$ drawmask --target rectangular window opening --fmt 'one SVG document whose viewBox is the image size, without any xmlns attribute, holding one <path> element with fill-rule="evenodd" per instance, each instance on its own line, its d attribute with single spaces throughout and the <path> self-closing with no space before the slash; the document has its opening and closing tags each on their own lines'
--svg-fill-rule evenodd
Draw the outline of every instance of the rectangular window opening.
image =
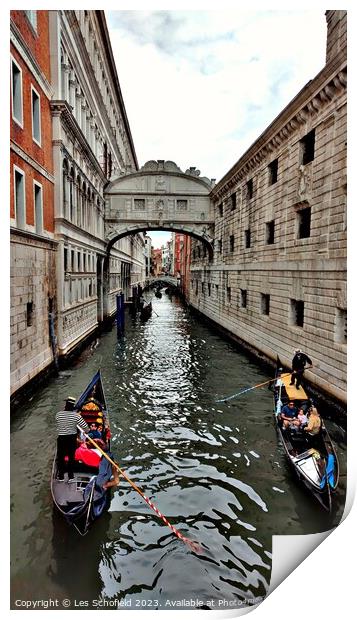
<svg viewBox="0 0 357 620">
<path fill-rule="evenodd" d="M 342 344 L 347 344 L 347 310 L 340 308 L 336 308 L 335 334 L 335 342 Z"/>
<path fill-rule="evenodd" d="M 304 325 L 304 301 L 300 300 L 291 299 L 291 324 L 299 327 L 303 327 Z"/>
<path fill-rule="evenodd" d="M 307 207 L 297 212 L 298 222 L 298 239 L 306 238 L 310 237 L 311 229 L 311 207 Z"/>
<path fill-rule="evenodd" d="M 231 235 L 230 238 L 230 252 L 233 253 L 234 251 L 234 242 L 235 240 L 234 235 Z"/>
<path fill-rule="evenodd" d="M 251 246 L 251 233 L 250 229 L 246 229 L 244 232 L 245 238 L 245 248 L 250 248 Z"/>
<path fill-rule="evenodd" d="M 28 302 L 26 306 L 26 319 L 27 325 L 28 327 L 33 325 L 33 302 Z"/>
<path fill-rule="evenodd" d="M 253 196 L 253 179 L 249 179 L 251 180 L 248 180 L 246 185 L 247 193 L 247 198 L 250 200 Z"/>
<path fill-rule="evenodd" d="M 35 220 L 35 225 L 36 233 L 41 234 L 43 231 L 43 203 L 42 186 L 34 182 L 34 198 Z"/>
<path fill-rule="evenodd" d="M 301 150 L 301 165 L 305 165 L 309 163 L 314 160 L 315 156 L 315 129 L 313 129 L 300 140 Z"/>
<path fill-rule="evenodd" d="M 268 294 L 261 294 L 261 313 L 264 315 L 269 315 L 270 311 L 270 295 Z"/>
<path fill-rule="evenodd" d="M 24 230 L 26 221 L 25 214 L 25 178 L 23 173 L 15 168 L 15 193 L 14 197 L 15 205 L 15 214 L 17 227 Z"/>
<path fill-rule="evenodd" d="M 233 193 L 231 196 L 231 211 L 237 210 L 236 209 L 236 193 Z"/>
<path fill-rule="evenodd" d="M 241 308 L 246 308 L 247 306 L 247 290 L 243 289 L 240 289 L 240 304 Z"/>
<path fill-rule="evenodd" d="M 273 160 L 268 166 L 269 172 L 269 185 L 275 184 L 277 182 L 278 178 L 278 159 Z"/>
<path fill-rule="evenodd" d="M 22 128 L 23 124 L 23 110 L 22 87 L 22 72 L 20 68 L 14 60 L 12 60 L 11 65 L 12 93 L 12 117 Z"/>
<path fill-rule="evenodd" d="M 274 244 L 275 238 L 275 224 L 274 219 L 273 221 L 267 222 L 266 225 L 266 244 Z"/>
<path fill-rule="evenodd" d="M 32 135 L 34 140 L 40 145 L 41 143 L 41 136 L 40 103 L 40 98 L 36 91 L 32 87 Z"/>
</svg>

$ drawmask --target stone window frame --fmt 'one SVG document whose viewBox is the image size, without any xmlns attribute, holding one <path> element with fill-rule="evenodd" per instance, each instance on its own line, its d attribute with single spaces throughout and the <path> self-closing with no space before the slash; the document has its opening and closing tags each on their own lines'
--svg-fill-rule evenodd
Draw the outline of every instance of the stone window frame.
<svg viewBox="0 0 357 620">
<path fill-rule="evenodd" d="M 20 65 L 11 54 L 11 109 L 12 117 L 13 121 L 17 124 L 23 129 L 24 125 L 23 100 L 23 74 L 22 69 Z M 19 77 L 15 85 L 14 73 L 13 69 L 14 65 L 18 71 Z M 18 113 L 21 109 L 21 115 L 17 116 L 17 109 L 18 107 Z M 19 86 L 19 91 L 17 91 L 17 86 Z"/>
<path fill-rule="evenodd" d="M 335 323 L 334 338 L 334 342 L 343 345 L 347 345 L 347 308 L 336 307 L 335 312 Z"/>
<path fill-rule="evenodd" d="M 234 253 L 235 245 L 235 237 L 233 233 L 229 238 L 229 245 L 230 253 Z"/>
<path fill-rule="evenodd" d="M 250 200 L 253 198 L 254 194 L 253 178 L 250 178 L 246 183 L 246 191 L 247 199 Z"/>
<path fill-rule="evenodd" d="M 269 186 L 270 186 L 274 184 L 278 181 L 279 159 L 279 158 L 276 158 L 268 164 L 269 176 Z"/>
<path fill-rule="evenodd" d="M 27 327 L 31 327 L 33 326 L 34 312 L 34 305 L 33 301 L 29 301 L 26 305 L 26 325 Z"/>
<path fill-rule="evenodd" d="M 240 288 L 240 308 L 242 309 L 246 309 L 247 307 L 247 289 L 244 289 Z"/>
<path fill-rule="evenodd" d="M 31 110 L 32 132 L 32 139 L 40 148 L 42 145 L 41 117 L 41 97 L 39 93 L 31 83 Z M 37 100 L 36 110 L 34 110 L 34 103 L 35 105 Z"/>
<path fill-rule="evenodd" d="M 24 10 L 24 13 L 29 23 L 36 34 L 37 34 L 37 10 Z"/>
<path fill-rule="evenodd" d="M 24 171 L 16 165 L 13 165 L 14 181 L 14 206 L 16 227 L 24 231 L 26 227 L 26 176 Z M 17 173 L 22 177 L 22 189 L 21 193 L 22 195 L 22 199 L 21 204 L 18 203 L 18 199 L 17 192 L 18 184 L 16 178 Z"/>
<path fill-rule="evenodd" d="M 35 179 L 33 181 L 33 197 L 34 213 L 34 217 L 35 229 L 37 234 L 43 234 L 44 227 L 43 224 L 43 185 Z"/>
<path fill-rule="evenodd" d="M 300 164 L 304 166 L 311 162 L 315 159 L 316 143 L 316 129 L 314 128 L 308 132 L 301 138 L 299 142 L 300 146 Z"/>
<path fill-rule="evenodd" d="M 296 209 L 296 238 L 300 240 L 302 239 L 306 239 L 311 237 L 311 219 L 312 215 L 311 204 L 305 204 L 299 205 Z"/>
<path fill-rule="evenodd" d="M 250 249 L 251 247 L 251 228 L 248 228 L 244 230 L 244 248 L 246 249 Z"/>
</svg>

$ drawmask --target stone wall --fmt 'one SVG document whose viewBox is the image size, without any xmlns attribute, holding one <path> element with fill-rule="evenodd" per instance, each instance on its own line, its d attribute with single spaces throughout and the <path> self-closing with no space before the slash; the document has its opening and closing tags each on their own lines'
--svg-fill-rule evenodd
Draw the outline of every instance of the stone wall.
<svg viewBox="0 0 357 620">
<path fill-rule="evenodd" d="M 14 231 L 11 235 L 11 272 L 10 283 L 11 305 L 10 321 L 11 351 L 11 394 L 15 392 L 49 365 L 53 360 L 49 329 L 49 314 L 50 302 L 55 307 L 55 267 L 56 245 L 30 236 L 25 237 L 23 233 L 18 233 Z"/>
<path fill-rule="evenodd" d="M 344 402 L 346 398 L 347 301 L 346 296 L 346 151 L 347 129 L 346 94 L 346 46 L 342 43 L 328 42 L 328 64 L 282 112 L 211 192 L 215 208 L 215 242 L 213 263 L 204 257 L 199 242 L 193 242 L 189 300 L 190 304 L 259 352 L 274 360 L 278 354 L 283 364 L 290 365 L 294 347 L 302 348 L 312 357 L 314 366 L 306 375 L 318 387 Z M 327 14 L 332 24 L 330 35 L 341 36 L 345 42 L 345 12 L 340 11 L 338 16 Z"/>
</svg>

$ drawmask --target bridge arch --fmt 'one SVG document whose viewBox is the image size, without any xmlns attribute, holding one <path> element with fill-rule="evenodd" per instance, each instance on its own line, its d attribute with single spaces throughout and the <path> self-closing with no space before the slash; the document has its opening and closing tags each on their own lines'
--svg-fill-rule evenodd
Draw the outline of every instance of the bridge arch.
<svg viewBox="0 0 357 620">
<path fill-rule="evenodd" d="M 214 224 L 213 204 L 210 199 L 210 193 L 214 185 L 214 180 L 200 176 L 200 171 L 193 167 L 183 172 L 174 162 L 161 160 L 156 161 L 150 160 L 139 171 L 126 173 L 111 181 L 105 190 L 106 212 L 105 237 L 108 251 L 117 240 L 125 236 L 151 230 L 161 230 L 172 231 L 190 235 L 202 242 L 207 248 L 210 259 L 213 258 Z"/>
</svg>

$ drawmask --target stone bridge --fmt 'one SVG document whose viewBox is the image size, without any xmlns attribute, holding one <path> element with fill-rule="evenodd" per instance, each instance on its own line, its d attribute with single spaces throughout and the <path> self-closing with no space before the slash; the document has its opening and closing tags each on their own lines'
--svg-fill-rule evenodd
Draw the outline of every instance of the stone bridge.
<svg viewBox="0 0 357 620">
<path fill-rule="evenodd" d="M 155 276 L 153 276 L 145 279 L 145 281 L 147 285 L 151 285 L 157 282 L 161 282 L 165 284 L 169 284 L 173 286 L 178 286 L 180 282 L 180 278 L 177 278 L 173 276 L 159 275 Z"/>
<path fill-rule="evenodd" d="M 206 245 L 211 259 L 213 255 L 214 225 L 213 207 L 209 195 L 214 185 L 215 180 L 200 176 L 200 171 L 193 167 L 183 172 L 175 163 L 170 161 L 159 160 L 147 162 L 138 172 L 125 173 L 110 182 L 105 191 L 106 207 L 106 216 L 105 233 L 108 250 L 119 239 L 127 235 L 150 230 L 165 230 L 188 234 L 200 240 Z"/>
</svg>

